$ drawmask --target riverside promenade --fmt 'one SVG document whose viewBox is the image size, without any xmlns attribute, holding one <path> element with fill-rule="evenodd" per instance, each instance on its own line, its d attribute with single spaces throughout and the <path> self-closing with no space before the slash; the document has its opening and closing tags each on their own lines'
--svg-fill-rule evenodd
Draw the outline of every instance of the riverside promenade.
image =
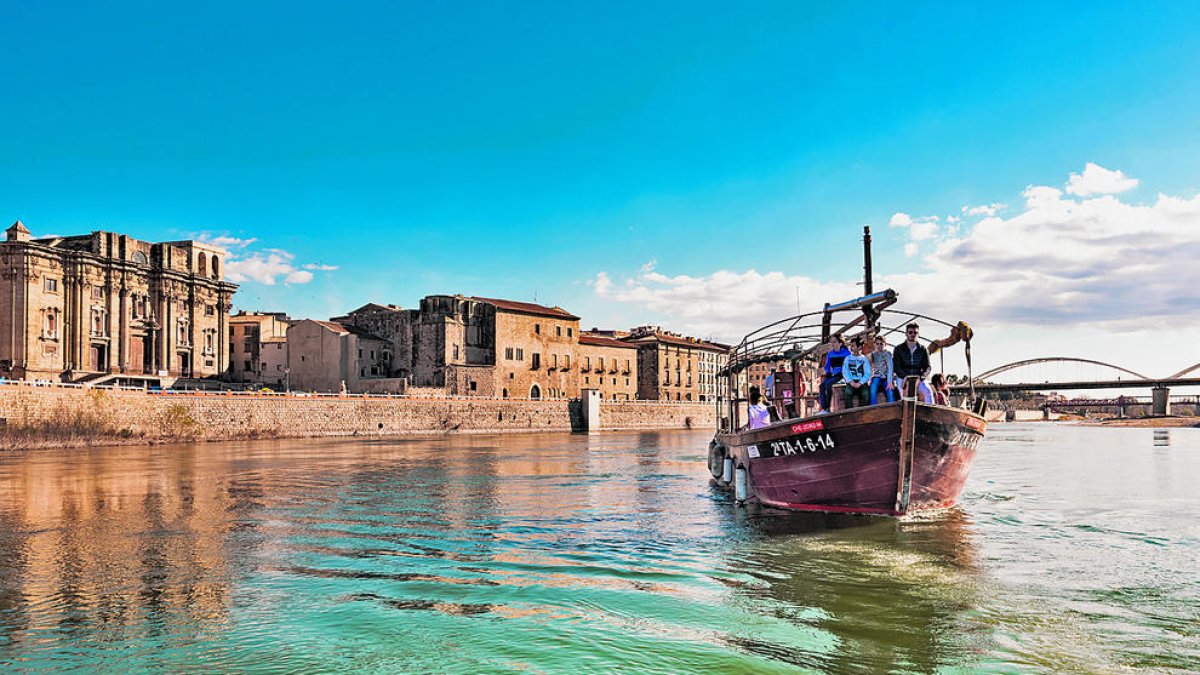
<svg viewBox="0 0 1200 675">
<path fill-rule="evenodd" d="M 8 382 L 0 386 L 0 449 L 105 445 L 153 444 L 185 441 L 352 436 L 360 437 L 439 434 L 715 428 L 715 409 L 713 403 L 658 401 L 597 401 L 588 415 L 579 399 L 528 399 L 397 395 L 219 392 L 181 392 L 159 393 L 138 389 L 97 388 L 51 383 Z"/>
</svg>

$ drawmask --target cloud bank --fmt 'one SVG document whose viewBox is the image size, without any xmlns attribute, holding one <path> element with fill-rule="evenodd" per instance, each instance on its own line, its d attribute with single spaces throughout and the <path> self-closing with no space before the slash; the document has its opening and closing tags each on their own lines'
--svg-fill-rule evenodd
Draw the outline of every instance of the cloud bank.
<svg viewBox="0 0 1200 675">
<path fill-rule="evenodd" d="M 975 323 L 1032 329 L 1076 327 L 1094 335 L 1173 328 L 1200 323 L 1200 198 L 1159 195 L 1149 203 L 1124 202 L 1115 195 L 1137 186 L 1138 180 L 1089 162 L 1082 173 L 1072 174 L 1063 188 L 1031 185 L 1022 192 L 1022 206 L 1009 209 L 1000 204 L 961 207 L 954 216 L 894 214 L 888 225 L 904 230 L 914 271 L 877 278 L 876 287 L 894 287 L 902 294 L 904 308 L 952 319 L 969 318 Z M 651 263 L 630 279 L 614 279 L 603 271 L 592 280 L 594 292 L 603 299 L 637 305 L 661 317 L 668 325 L 700 335 L 714 334 L 734 341 L 748 330 L 796 311 L 797 297 L 804 312 L 858 293 L 858 286 L 771 271 L 718 271 L 702 277 L 663 274 Z"/>
<path fill-rule="evenodd" d="M 271 248 L 260 250 L 252 250 L 251 246 L 257 242 L 256 238 L 245 239 L 222 235 L 201 234 L 196 236 L 198 240 L 224 248 L 228 254 L 225 265 L 226 277 L 230 282 L 241 283 L 252 282 L 274 287 L 279 282 L 290 285 L 310 283 L 314 277 L 313 271 L 330 271 L 338 269 L 336 266 L 310 263 L 297 266 L 294 255 L 284 250 Z"/>
</svg>

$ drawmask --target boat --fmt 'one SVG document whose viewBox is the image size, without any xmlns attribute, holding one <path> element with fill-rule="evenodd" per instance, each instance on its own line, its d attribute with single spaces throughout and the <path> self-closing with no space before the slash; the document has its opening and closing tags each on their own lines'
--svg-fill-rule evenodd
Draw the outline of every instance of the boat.
<svg viewBox="0 0 1200 675">
<path fill-rule="evenodd" d="M 718 398 L 718 429 L 709 447 L 708 464 L 716 486 L 734 492 L 735 503 L 796 511 L 860 514 L 897 517 L 954 506 L 961 494 L 986 428 L 986 402 L 975 396 L 973 385 L 961 406 L 929 404 L 918 397 L 916 377 L 903 382 L 898 401 L 839 410 L 840 394 L 835 392 L 831 411 L 810 414 L 814 397 L 800 394 L 800 375 L 806 370 L 815 372 L 826 352 L 830 335 L 844 338 L 901 335 L 908 322 L 919 322 L 923 328 L 945 327 L 946 338 L 924 341 L 932 355 L 958 344 L 964 344 L 969 383 L 972 330 L 965 322 L 951 322 L 895 308 L 900 296 L 894 289 L 872 292 L 870 273 L 870 228 L 864 230 L 865 295 L 812 312 L 782 319 L 750 333 L 730 353 L 728 364 L 719 374 L 725 378 L 725 394 Z M 748 427 L 749 369 L 758 364 L 790 363 L 790 373 L 780 373 L 774 387 L 765 393 L 772 415 L 768 426 Z"/>
</svg>

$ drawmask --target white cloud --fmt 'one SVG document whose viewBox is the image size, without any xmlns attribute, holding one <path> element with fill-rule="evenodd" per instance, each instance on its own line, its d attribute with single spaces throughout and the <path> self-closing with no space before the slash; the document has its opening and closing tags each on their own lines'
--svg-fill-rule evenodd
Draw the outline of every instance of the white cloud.
<svg viewBox="0 0 1200 675">
<path fill-rule="evenodd" d="M 1140 183 L 1138 179 L 1128 177 L 1120 170 L 1109 170 L 1094 163 L 1088 162 L 1082 174 L 1072 173 L 1069 178 L 1066 188 L 1067 193 L 1079 196 L 1087 196 L 1101 194 L 1118 194 L 1134 188 Z"/>
<path fill-rule="evenodd" d="M 1091 357 L 1138 369 L 1133 354 L 1157 364 L 1161 359 L 1144 341 L 1157 330 L 1182 336 L 1200 329 L 1200 200 L 1160 194 L 1152 203 L 1127 203 L 1110 194 L 1077 199 L 1054 187 L 1032 185 L 1023 190 L 1024 205 L 1006 218 L 994 214 L 939 234 L 922 255 L 913 236 L 903 252 L 913 259 L 911 270 L 884 276 L 875 287 L 893 287 L 902 294 L 904 308 L 953 320 L 964 319 L 1008 335 L 1026 332 L 1025 356 L 1038 345 L 1037 334 L 1072 335 L 1070 343 L 1046 347 L 1047 351 L 1082 354 L 1072 346 L 1096 343 Z M 653 320 L 696 335 L 714 334 L 734 342 L 748 330 L 796 312 L 796 288 L 800 286 L 802 311 L 818 310 L 823 303 L 852 297 L 861 290 L 856 284 L 831 282 L 774 272 L 720 270 L 704 276 L 670 275 L 646 267 L 633 278 L 615 281 L 603 272 L 594 285 L 599 297 L 631 304 L 658 315 Z M 1200 360 L 1200 352 L 1189 344 L 1167 365 L 1181 367 Z M 927 219 L 896 213 L 888 224 L 909 229 Z M 857 265 L 848 265 L 846 276 L 853 277 Z M 1146 373 L 1162 369 L 1143 364 Z"/>
<path fill-rule="evenodd" d="M 923 241 L 931 239 L 937 235 L 939 229 L 938 216 L 928 216 L 915 219 L 906 213 L 896 212 L 889 221 L 889 227 L 907 228 L 909 239 L 913 241 Z"/>
<path fill-rule="evenodd" d="M 999 203 L 992 203 L 994 204 L 972 206 L 968 205 L 961 207 L 961 213 L 969 217 L 980 216 L 993 216 L 1007 205 Z"/>
<path fill-rule="evenodd" d="M 195 236 L 197 240 L 223 248 L 228 252 L 224 274 L 228 280 L 237 283 L 251 282 L 272 286 L 280 282 L 287 284 L 306 284 L 312 281 L 314 276 L 312 271 L 337 271 L 337 266 L 317 263 L 295 264 L 293 253 L 277 248 L 264 248 L 256 251 L 250 247 L 257 242 L 258 238 L 241 238 L 225 235 L 213 235 L 206 232 Z"/>
<path fill-rule="evenodd" d="M 228 250 L 245 248 L 258 240 L 255 238 L 242 239 L 224 235 L 214 236 L 203 234 L 196 238 L 199 240 Z"/>
</svg>

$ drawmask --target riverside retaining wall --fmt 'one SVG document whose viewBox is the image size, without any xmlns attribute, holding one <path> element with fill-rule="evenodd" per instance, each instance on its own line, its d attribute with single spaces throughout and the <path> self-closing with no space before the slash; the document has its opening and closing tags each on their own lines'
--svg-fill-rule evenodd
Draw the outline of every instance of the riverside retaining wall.
<svg viewBox="0 0 1200 675">
<path fill-rule="evenodd" d="M 470 398 L 424 398 L 353 396 L 300 396 L 203 393 L 160 394 L 110 389 L 6 384 L 0 387 L 0 447 L 7 448 L 171 442 L 195 440 L 338 436 L 378 436 L 447 433 L 488 433 L 585 430 L 579 401 Z M 712 405 L 668 402 L 610 402 L 602 402 L 599 429 L 631 429 L 712 428 Z"/>
</svg>

